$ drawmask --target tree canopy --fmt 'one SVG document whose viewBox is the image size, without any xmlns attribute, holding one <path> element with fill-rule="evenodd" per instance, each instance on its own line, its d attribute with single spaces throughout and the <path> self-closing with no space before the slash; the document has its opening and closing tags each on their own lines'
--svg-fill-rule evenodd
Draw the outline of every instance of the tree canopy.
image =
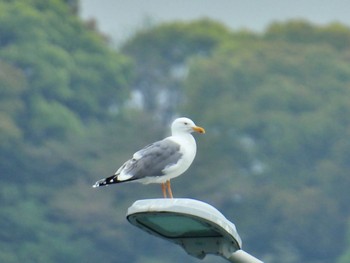
<svg viewBox="0 0 350 263">
<path fill-rule="evenodd" d="M 159 186 L 123 185 L 95 190 L 90 187 L 96 180 L 109 175 L 138 149 L 168 133 L 168 124 L 174 116 L 185 115 L 207 129 L 206 135 L 197 138 L 198 152 L 193 165 L 185 175 L 173 181 L 174 197 L 188 197 L 203 200 L 215 206 L 235 224 L 243 240 L 244 249 L 267 262 L 345 263 L 350 261 L 350 208 L 349 204 L 350 124 L 350 28 L 337 23 L 321 26 L 298 20 L 272 24 L 262 33 L 231 30 L 220 23 L 206 19 L 189 22 L 174 22 L 155 25 L 136 32 L 118 49 L 113 49 L 106 36 L 98 32 L 93 23 L 83 21 L 77 16 L 78 2 L 62 0 L 1 0 L 0 5 L 0 207 L 0 262 L 99 262 L 102 257 L 104 262 L 163 262 L 166 256 L 168 262 L 197 262 L 179 249 L 140 233 L 125 221 L 125 211 L 136 199 L 161 197 Z M 204 262 L 219 262 L 209 256 Z M 135 93 L 141 101 L 135 103 Z"/>
</svg>

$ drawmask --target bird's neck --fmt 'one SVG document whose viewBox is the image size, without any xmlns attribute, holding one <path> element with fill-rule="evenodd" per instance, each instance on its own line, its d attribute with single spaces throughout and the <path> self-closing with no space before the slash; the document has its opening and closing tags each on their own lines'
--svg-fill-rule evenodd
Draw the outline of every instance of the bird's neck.
<svg viewBox="0 0 350 263">
<path fill-rule="evenodd" d="M 190 138 L 191 137 L 193 138 L 192 134 L 187 132 L 179 131 L 172 131 L 172 136 L 177 136 L 184 137 L 184 138 L 186 137 Z"/>
<path fill-rule="evenodd" d="M 172 135 L 172 137 L 176 138 L 182 141 L 186 141 L 189 144 L 196 145 L 195 139 L 194 138 L 191 133 L 183 132 L 173 132 Z"/>
</svg>

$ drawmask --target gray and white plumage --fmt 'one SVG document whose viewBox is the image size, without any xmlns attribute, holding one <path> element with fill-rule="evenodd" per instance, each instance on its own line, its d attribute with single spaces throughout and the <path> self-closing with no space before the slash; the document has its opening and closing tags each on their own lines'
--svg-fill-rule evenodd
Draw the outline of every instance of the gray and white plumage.
<svg viewBox="0 0 350 263">
<path fill-rule="evenodd" d="M 135 181 L 146 184 L 153 183 L 158 183 L 162 184 L 163 195 L 166 197 L 165 188 L 165 182 L 167 185 L 170 197 L 172 197 L 170 186 L 170 179 L 178 176 L 185 172 L 189 168 L 195 157 L 196 153 L 196 143 L 194 138 L 191 133 L 194 132 L 205 133 L 204 129 L 195 125 L 193 121 L 187 118 L 182 117 L 175 120 L 174 121 L 171 126 L 172 135 L 160 141 L 155 142 L 136 152 L 131 159 L 127 161 L 117 170 L 115 174 L 107 178 L 97 181 L 92 187 L 98 187 L 117 183 Z"/>
</svg>

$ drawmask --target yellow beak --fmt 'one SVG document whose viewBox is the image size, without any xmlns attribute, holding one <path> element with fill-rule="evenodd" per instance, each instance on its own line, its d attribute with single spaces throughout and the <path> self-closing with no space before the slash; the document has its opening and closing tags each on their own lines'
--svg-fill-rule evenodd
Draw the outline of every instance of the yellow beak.
<svg viewBox="0 0 350 263">
<path fill-rule="evenodd" d="M 194 131 L 199 133 L 204 134 L 205 133 L 205 129 L 201 127 L 197 126 L 196 126 L 192 128 Z"/>
</svg>

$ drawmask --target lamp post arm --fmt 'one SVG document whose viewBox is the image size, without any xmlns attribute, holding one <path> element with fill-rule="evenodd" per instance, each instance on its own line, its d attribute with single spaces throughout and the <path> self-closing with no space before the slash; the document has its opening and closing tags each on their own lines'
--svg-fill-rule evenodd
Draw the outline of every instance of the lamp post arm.
<svg viewBox="0 0 350 263">
<path fill-rule="evenodd" d="M 229 256 L 226 259 L 231 262 L 236 263 L 262 263 L 264 262 L 260 260 L 251 255 L 246 252 L 242 250 L 237 250 L 234 252 Z"/>
</svg>

